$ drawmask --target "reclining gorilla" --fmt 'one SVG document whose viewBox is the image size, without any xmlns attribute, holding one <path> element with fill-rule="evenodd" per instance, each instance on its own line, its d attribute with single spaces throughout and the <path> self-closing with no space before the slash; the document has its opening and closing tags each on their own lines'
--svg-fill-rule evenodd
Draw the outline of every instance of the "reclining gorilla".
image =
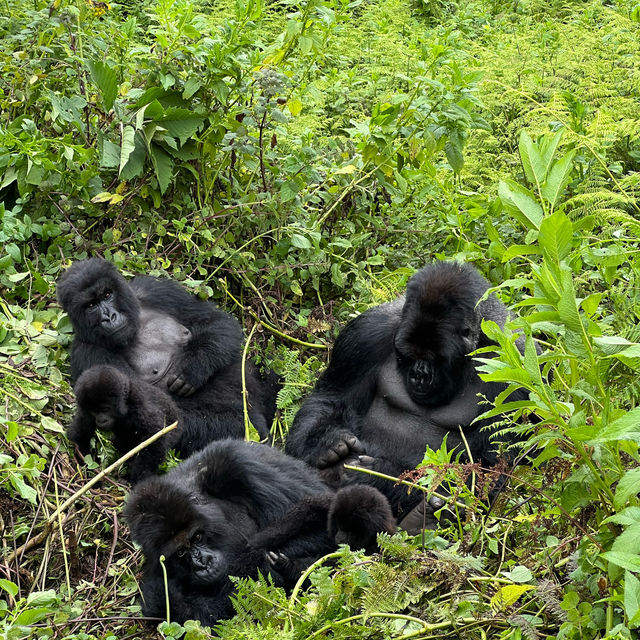
<svg viewBox="0 0 640 640">
<path fill-rule="evenodd" d="M 402 486 L 358 472 L 344 472 L 343 463 L 348 462 L 394 476 L 418 466 L 427 447 L 438 448 L 446 435 L 449 447 L 464 451 L 459 425 L 463 430 L 474 459 L 490 466 L 497 462 L 488 431 L 481 429 L 497 419 L 472 422 L 487 409 L 478 398 L 478 394 L 492 402 L 504 388 L 502 384 L 481 382 L 469 352 L 491 344 L 481 331 L 481 319 L 493 320 L 502 327 L 509 316 L 506 307 L 493 295 L 478 303 L 490 285 L 471 265 L 440 261 L 422 268 L 409 281 L 405 295 L 394 301 L 370 309 L 346 325 L 337 338 L 330 363 L 297 415 L 286 441 L 285 451 L 320 469 L 326 481 L 338 487 L 361 481 L 372 484 L 388 497 L 397 516 L 402 517 L 422 501 L 420 491 L 409 494 Z M 524 399 L 527 392 L 520 390 L 511 395 L 510 400 Z M 433 507 L 441 507 L 441 501 L 434 500 Z"/>
<path fill-rule="evenodd" d="M 183 422 L 176 448 L 185 457 L 215 439 L 244 436 L 244 424 L 241 375 L 241 354 L 242 332 L 238 322 L 212 303 L 198 299 L 173 280 L 138 275 L 128 282 L 111 263 L 97 257 L 73 263 L 59 279 L 57 290 L 59 302 L 70 317 L 75 333 L 71 356 L 71 375 L 74 383 L 84 371 L 96 365 L 112 365 L 133 379 L 154 385 L 170 394 L 178 408 Z M 274 414 L 277 386 L 272 375 L 262 382 L 251 368 L 246 377 L 249 400 L 249 416 L 261 437 L 266 437 Z"/>
<path fill-rule="evenodd" d="M 165 617 L 165 591 L 160 556 L 165 557 L 172 620 L 196 619 L 209 625 L 234 614 L 230 596 L 234 588 L 229 576 L 258 578 L 258 572 L 271 575 L 275 585 L 292 587 L 302 570 L 319 557 L 335 549 L 338 542 L 349 542 L 358 547 L 375 548 L 376 532 L 394 532 L 395 524 L 387 499 L 371 487 L 355 485 L 335 494 L 329 491 L 315 470 L 271 447 L 234 440 L 213 442 L 163 476 L 148 478 L 136 486 L 126 501 L 125 515 L 133 538 L 142 548 L 145 559 L 142 587 L 144 615 L 155 617 Z"/>
</svg>

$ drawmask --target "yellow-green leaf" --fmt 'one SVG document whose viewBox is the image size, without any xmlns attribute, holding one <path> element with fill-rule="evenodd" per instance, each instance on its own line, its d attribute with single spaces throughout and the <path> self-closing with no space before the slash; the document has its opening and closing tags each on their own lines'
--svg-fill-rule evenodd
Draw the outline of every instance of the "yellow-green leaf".
<svg viewBox="0 0 640 640">
<path fill-rule="evenodd" d="M 533 585 L 519 584 L 502 586 L 491 600 L 490 604 L 494 611 L 498 611 L 503 610 L 515 603 L 519 597 L 528 591 L 534 589 Z"/>
</svg>

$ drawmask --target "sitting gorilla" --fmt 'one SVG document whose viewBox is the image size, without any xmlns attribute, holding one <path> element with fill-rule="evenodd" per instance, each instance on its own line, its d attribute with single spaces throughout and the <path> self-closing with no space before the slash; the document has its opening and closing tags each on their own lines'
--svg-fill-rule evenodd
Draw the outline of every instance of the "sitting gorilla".
<svg viewBox="0 0 640 640">
<path fill-rule="evenodd" d="M 357 481 L 374 485 L 388 497 L 397 517 L 403 517 L 422 500 L 422 494 L 362 473 L 345 473 L 343 462 L 355 463 L 392 476 L 414 468 L 422 461 L 426 447 L 439 448 L 445 435 L 449 446 L 465 451 L 458 425 L 464 430 L 474 460 L 493 466 L 497 460 L 487 431 L 481 429 L 498 419 L 471 422 L 487 409 L 479 399 L 478 394 L 492 402 L 506 387 L 502 384 L 481 382 L 469 353 L 490 343 L 481 331 L 481 319 L 493 320 L 502 327 L 508 316 L 507 308 L 493 295 L 478 303 L 490 284 L 470 265 L 451 262 L 440 262 L 422 268 L 409 281 L 405 295 L 394 301 L 371 308 L 346 325 L 336 340 L 331 361 L 297 415 L 287 438 L 285 451 L 320 469 L 325 480 L 334 486 L 343 486 Z M 526 398 L 525 390 L 517 390 L 509 400 Z M 437 508 L 443 504 L 436 499 L 432 506 Z"/>
<path fill-rule="evenodd" d="M 147 479 L 137 485 L 128 498 L 125 513 L 132 537 L 142 548 L 145 558 L 142 586 L 144 616 L 165 617 L 165 588 L 160 556 L 165 557 L 172 620 L 181 622 L 194 618 L 208 625 L 234 614 L 230 596 L 235 590 L 229 576 L 258 578 L 258 572 L 271 575 L 275 584 L 286 587 L 293 585 L 303 569 L 316 559 L 335 549 L 337 535 L 357 544 L 371 545 L 377 531 L 394 532 L 395 524 L 386 498 L 370 487 L 362 486 L 364 500 L 360 500 L 357 484 L 342 495 L 330 493 L 315 470 L 271 447 L 234 440 L 225 440 L 212 443 L 164 475 Z M 342 514 L 366 503 L 369 514 L 352 522 Z"/>
<path fill-rule="evenodd" d="M 242 331 L 237 321 L 212 303 L 198 299 L 174 281 L 140 275 L 127 282 L 112 264 L 100 258 L 92 258 L 74 263 L 59 279 L 57 290 L 59 302 L 70 317 L 75 333 L 71 356 L 71 375 L 74 382 L 87 369 L 95 365 L 112 365 L 131 377 L 154 385 L 171 394 L 179 409 L 183 424 L 176 448 L 185 457 L 215 439 L 244 436 L 244 418 L 241 375 L 241 353 Z M 250 419 L 262 438 L 266 438 L 274 414 L 277 384 L 270 375 L 263 383 L 250 368 L 246 375 Z"/>
<path fill-rule="evenodd" d="M 90 439 L 94 436 L 96 428 L 111 432 L 113 436 L 113 443 L 119 454 L 123 455 L 164 427 L 179 420 L 179 411 L 169 394 L 144 381 L 132 378 L 115 367 L 107 365 L 97 365 L 86 370 L 77 381 L 75 389 L 78 407 L 74 420 L 67 429 L 67 436 L 76 443 L 82 453 L 89 453 Z M 177 428 L 149 445 L 130 460 L 127 475 L 132 484 L 156 472 L 158 467 L 162 463 L 169 448 L 173 447 L 179 439 L 180 423 Z"/>
</svg>

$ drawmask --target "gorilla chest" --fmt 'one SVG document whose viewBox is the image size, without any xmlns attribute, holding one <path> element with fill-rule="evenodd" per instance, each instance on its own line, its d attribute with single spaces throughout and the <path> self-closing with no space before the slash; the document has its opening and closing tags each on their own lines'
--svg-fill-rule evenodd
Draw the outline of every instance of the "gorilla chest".
<svg viewBox="0 0 640 640">
<path fill-rule="evenodd" d="M 376 380 L 377 392 L 363 422 L 363 435 L 365 439 L 374 440 L 384 447 L 392 447 L 400 442 L 402 448 L 415 449 L 420 456 L 428 444 L 432 449 L 440 448 L 444 436 L 448 434 L 447 441 L 449 450 L 463 444 L 458 427 L 467 428 L 477 415 L 481 413 L 478 403 L 477 393 L 480 389 L 479 378 L 476 384 L 461 380 L 461 388 L 448 404 L 441 406 L 432 407 L 416 404 L 407 392 L 403 377 L 398 370 L 395 356 L 391 356 L 380 369 Z"/>
<path fill-rule="evenodd" d="M 143 307 L 140 314 L 140 327 L 136 341 L 130 353 L 130 360 L 131 364 L 145 382 L 155 384 L 162 380 L 170 369 L 172 364 L 191 338 L 191 331 L 170 316 L 154 310 L 147 309 Z"/>
</svg>

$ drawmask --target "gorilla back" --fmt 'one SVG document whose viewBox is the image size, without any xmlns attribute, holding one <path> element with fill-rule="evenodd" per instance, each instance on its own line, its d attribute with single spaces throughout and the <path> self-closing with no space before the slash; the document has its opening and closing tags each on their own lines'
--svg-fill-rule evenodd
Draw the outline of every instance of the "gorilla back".
<svg viewBox="0 0 640 640">
<path fill-rule="evenodd" d="M 478 395 L 492 402 L 505 386 L 481 381 L 469 352 L 489 344 L 480 327 L 482 319 L 490 319 L 503 327 L 508 315 L 507 309 L 493 296 L 478 302 L 490 284 L 470 265 L 450 262 L 441 262 L 423 267 L 409 281 L 405 295 L 392 302 L 371 308 L 349 323 L 338 336 L 330 362 L 311 395 L 301 408 L 288 435 L 286 451 L 320 468 L 327 479 L 338 486 L 358 482 L 371 483 L 387 495 L 397 516 L 402 516 L 421 499 L 417 492 L 407 495 L 406 489 L 361 473 L 345 473 L 342 464 L 346 461 L 394 476 L 414 467 L 422 460 L 426 447 L 439 448 L 446 434 L 448 446 L 464 451 L 459 426 L 463 429 L 474 459 L 489 465 L 496 463 L 495 447 L 489 442 L 490 432 L 481 429 L 497 419 L 473 422 L 486 409 Z M 525 391 L 517 391 L 511 399 L 525 398 Z"/>
<path fill-rule="evenodd" d="M 95 365 L 112 365 L 131 376 L 153 384 L 171 395 L 178 406 L 184 423 L 177 448 L 184 457 L 201 448 L 212 440 L 227 437 L 242 437 L 244 430 L 241 373 L 241 354 L 242 332 L 238 321 L 209 302 L 198 299 L 174 281 L 139 275 L 128 282 L 111 263 L 98 257 L 73 263 L 58 280 L 58 300 L 71 319 L 75 333 L 71 357 L 71 375 L 74 382 L 87 369 Z M 266 437 L 274 414 L 276 385 L 263 383 L 251 368 L 246 376 L 251 420 L 261 436 Z"/>
</svg>

